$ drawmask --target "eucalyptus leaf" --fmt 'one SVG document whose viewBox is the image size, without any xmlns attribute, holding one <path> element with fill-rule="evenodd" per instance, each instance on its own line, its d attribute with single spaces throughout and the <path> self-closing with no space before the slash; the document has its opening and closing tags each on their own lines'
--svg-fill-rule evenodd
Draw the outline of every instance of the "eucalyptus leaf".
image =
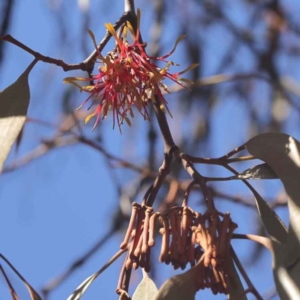
<svg viewBox="0 0 300 300">
<path fill-rule="evenodd" d="M 288 248 L 289 253 L 287 253 L 287 265 L 289 265 L 296 261 L 300 258 L 300 177 L 300 143 L 295 139 L 287 134 L 277 133 L 266 133 L 258 136 L 250 140 L 246 145 L 247 150 L 256 157 L 266 162 L 274 171 L 282 181 L 288 196 L 289 216 L 289 222 L 290 220 L 289 228 L 288 239 L 286 244 Z"/>
<path fill-rule="evenodd" d="M 275 279 L 279 293 L 282 299 L 300 299 L 300 292 L 299 288 L 300 284 L 300 183 L 300 142 L 287 134 L 277 133 L 266 133 L 255 137 L 246 143 L 245 145 L 250 154 L 264 161 L 269 165 L 282 181 L 288 196 L 289 218 L 289 224 L 288 235 L 285 241 L 281 241 L 281 243 L 277 243 L 273 241 L 274 255 L 274 273 Z"/>
<path fill-rule="evenodd" d="M 169 279 L 163 284 L 154 300 L 173 300 L 175 299 L 194 300 L 196 292 L 195 285 L 195 276 L 197 275 L 197 271 L 196 266 L 186 272 L 182 274 L 174 276 Z"/>
<path fill-rule="evenodd" d="M 237 178 L 235 179 L 278 179 L 278 177 L 277 175 L 268 164 L 264 163 L 255 166 L 244 171 L 235 177 Z"/>
<path fill-rule="evenodd" d="M 31 299 L 32 300 L 42 300 L 42 299 L 38 293 L 35 290 L 25 279 L 18 271 L 8 260 L 6 257 L 1 254 L 0 253 L 0 258 L 2 258 L 10 267 L 14 272 L 20 279 L 23 282 L 27 289 L 30 295 Z"/>
<path fill-rule="evenodd" d="M 67 300 L 77 300 L 81 299 L 81 298 L 85 292 L 92 283 L 101 273 L 99 270 L 98 272 L 97 272 L 90 276 L 79 285 L 73 293 L 69 296 Z"/>
<path fill-rule="evenodd" d="M 280 242 L 281 243 L 285 243 L 287 239 L 287 229 L 285 225 L 278 215 L 251 185 L 249 185 L 249 187 L 253 193 L 255 197 L 257 208 L 263 223 L 272 241 Z"/>
<path fill-rule="evenodd" d="M 155 284 L 146 272 L 143 269 L 143 278 L 142 280 L 135 291 L 133 295 L 132 300 L 152 300 L 158 294 L 158 290 Z"/>
<path fill-rule="evenodd" d="M 21 75 L 16 81 L 0 93 L 0 174 L 2 171 L 3 165 L 14 143 L 18 137 L 23 127 L 25 121 L 30 100 L 30 91 L 28 81 L 28 77 L 30 72 L 38 60 L 34 60 Z"/>
<path fill-rule="evenodd" d="M 121 249 L 102 267 L 95 273 L 84 280 L 76 289 L 67 299 L 68 300 L 80 300 L 83 295 L 88 288 L 99 275 L 103 272 L 118 258 L 127 250 L 125 249 Z"/>
<path fill-rule="evenodd" d="M 228 261 L 228 268 L 231 280 L 228 280 L 229 284 L 229 292 L 228 299 L 234 299 L 247 300 L 247 298 L 245 294 L 244 293 L 244 288 L 237 271 L 232 258 L 229 258 Z"/>
</svg>

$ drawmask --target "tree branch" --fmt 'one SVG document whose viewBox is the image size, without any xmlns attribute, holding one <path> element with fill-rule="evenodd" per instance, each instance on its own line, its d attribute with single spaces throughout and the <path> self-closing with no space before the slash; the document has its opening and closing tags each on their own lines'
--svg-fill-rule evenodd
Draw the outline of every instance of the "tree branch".
<svg viewBox="0 0 300 300">
<path fill-rule="evenodd" d="M 83 62 L 75 64 L 68 64 L 62 60 L 49 57 L 42 54 L 33 50 L 19 41 L 14 38 L 10 35 L 5 35 L 0 38 L 0 40 L 6 41 L 11 43 L 22 49 L 32 55 L 37 59 L 46 63 L 53 64 L 61 67 L 64 71 L 79 70 L 87 71 L 89 75 L 92 73 L 94 66 L 98 53 L 102 51 L 111 37 L 111 35 L 107 30 L 104 37 L 97 47 Z M 128 21 L 132 19 L 132 15 L 131 12 L 125 12 L 117 22 L 113 26 L 115 30 L 119 29 L 121 25 Z"/>
</svg>

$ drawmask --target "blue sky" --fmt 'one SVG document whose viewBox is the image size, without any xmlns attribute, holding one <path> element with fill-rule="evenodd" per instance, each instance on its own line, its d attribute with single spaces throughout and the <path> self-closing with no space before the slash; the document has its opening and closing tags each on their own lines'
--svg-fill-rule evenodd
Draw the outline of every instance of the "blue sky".
<svg viewBox="0 0 300 300">
<path fill-rule="evenodd" d="M 0 178 L 0 250 L 37 291 L 52 279 L 61 274 L 79 257 L 109 231 L 113 216 L 119 205 L 118 194 L 116 190 L 103 155 L 85 145 L 71 145 L 50 152 L 45 156 L 13 172 L 5 174 Z M 10 32 L 14 37 L 38 52 L 73 63 L 83 60 L 85 56 L 81 48 L 82 26 L 84 19 L 75 1 L 70 5 L 65 2 L 63 19 L 69 32 L 66 39 L 58 24 L 56 8 L 50 8 L 49 3 L 60 3 L 60 1 L 39 1 L 23 0 L 17 2 L 13 14 L 13 20 Z M 59 98 L 69 87 L 63 84 L 63 77 L 83 74 L 77 71 L 66 74 L 59 68 L 39 62 L 30 75 L 31 101 L 28 115 L 33 118 L 43 120 L 58 126 L 63 120 Z M 247 133 L 247 107 L 235 97 L 229 97 L 214 108 L 211 123 L 212 128 L 210 156 L 215 157 L 223 154 L 244 143 Z M 106 120 L 102 127 L 101 134 L 109 152 L 137 164 L 146 162 L 145 122 L 136 118 L 131 129 L 125 128 L 121 136 L 117 129 L 113 130 L 111 120 Z M 50 295 L 49 299 L 66 299 L 82 281 L 100 268 L 117 250 L 125 232 L 122 231 L 111 237 L 103 247 L 65 282 Z M 0 90 L 12 83 L 33 60 L 31 56 L 13 45 L 7 44 L 5 48 L 5 60 L 1 67 Z M 119 259 L 116 263 L 105 271 L 91 286 L 83 299 L 94 299 L 101 294 L 101 299 L 116 299 L 115 290 L 123 259 Z M 105 32 L 104 23 L 113 22 L 121 15 L 123 7 L 116 1 L 111 5 L 102 1 L 91 1 L 91 6 L 100 13 L 90 13 L 89 25 L 99 40 Z M 238 233 L 254 232 L 257 226 L 256 212 L 252 210 L 241 210 L 231 203 L 218 201 L 218 210 L 231 211 L 234 221 L 239 224 Z M 37 146 L 42 139 L 53 137 L 54 129 L 30 123 L 26 125 L 22 143 L 17 155 L 22 156 Z M 264 292 L 273 286 L 271 275 L 271 256 L 265 253 L 261 258 L 260 271 L 257 272 L 258 265 L 246 265 L 250 276 L 258 290 Z M 152 13 L 147 2 L 141 0 L 136 2 L 136 7 L 140 7 L 142 12 L 142 28 L 143 36 L 149 38 Z M 207 76 L 213 75 L 214 65 L 213 51 L 219 51 L 220 40 L 225 45 L 230 42 L 223 38 L 211 40 L 208 56 Z M 282 187 L 278 182 L 255 182 L 257 189 L 268 197 L 275 196 Z M 123 187 L 131 191 L 136 174 L 131 171 L 121 170 L 116 173 Z M 249 242 L 234 241 L 233 244 L 242 259 L 249 262 L 249 250 L 254 246 Z M 171 45 L 176 39 L 176 21 L 169 17 L 166 21 L 165 37 Z M 185 134 L 179 130 L 186 125 L 175 116 L 169 120 L 176 142 Z M 170 266 L 161 266 L 156 271 L 158 287 L 174 273 Z M 241 184 L 233 183 L 222 183 L 217 186 L 225 191 L 234 191 L 241 195 L 245 190 Z M 19 293 L 21 299 L 29 299 L 24 288 L 11 271 L 7 272 Z M 8 299 L 9 293 L 4 281 L 0 279 L 0 299 Z M 183 67 L 185 62 L 180 60 L 185 47 L 179 46 L 172 59 L 179 62 Z M 286 131 L 299 139 L 299 130 L 287 123 Z M 141 272 L 134 272 L 132 278 L 133 288 L 140 281 Z M 84 99 L 85 95 L 76 95 L 73 104 L 75 109 Z M 86 46 L 89 51 L 93 51 L 93 44 L 86 33 Z M 168 95 L 171 110 L 178 110 L 178 105 Z M 203 171 L 213 175 L 217 169 L 204 167 Z M 287 217 L 283 208 L 278 211 L 286 221 Z M 196 297 L 212 297 L 208 291 Z M 12 162 L 16 154 L 12 152 L 7 164 Z M 89 126 L 86 130 L 89 137 L 93 137 Z M 299 122 L 299 116 L 291 115 L 295 122 Z M 193 112 L 191 120 L 198 117 L 198 112 Z M 242 22 L 236 10 L 236 22 Z M 216 34 L 223 35 L 219 28 L 215 28 Z M 259 94 L 267 93 L 262 86 Z M 162 153 L 162 146 L 160 142 L 157 147 Z M 246 62 L 243 66 L 247 71 L 248 66 Z M 226 126 L 232 128 L 229 134 Z M 235 118 L 229 115 L 234 111 Z M 162 51 L 167 53 L 171 47 Z M 225 299 L 221 296 L 213 299 Z M 293 75 L 299 76 L 296 70 Z M 237 126 L 243 122 L 244 126 Z M 290 1 L 290 5 L 296 4 Z"/>
</svg>

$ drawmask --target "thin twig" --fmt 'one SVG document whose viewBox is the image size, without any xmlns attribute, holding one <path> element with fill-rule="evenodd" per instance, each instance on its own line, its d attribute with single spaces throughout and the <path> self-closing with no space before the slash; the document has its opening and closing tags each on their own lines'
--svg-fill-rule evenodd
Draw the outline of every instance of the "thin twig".
<svg viewBox="0 0 300 300">
<path fill-rule="evenodd" d="M 64 71 L 79 70 L 87 71 L 90 75 L 92 73 L 96 60 L 98 53 L 102 51 L 111 37 L 111 33 L 107 30 L 105 35 L 101 42 L 99 43 L 97 47 L 83 62 L 75 64 L 68 64 L 62 60 L 49 57 L 41 54 L 33 50 L 19 41 L 14 38 L 10 35 L 5 35 L 0 38 L 0 40 L 6 41 L 11 43 L 24 50 L 32 55 L 37 59 L 46 63 L 53 64 L 61 67 Z M 113 26 L 116 31 L 119 27 L 127 21 L 131 20 L 133 18 L 131 12 L 125 12 L 117 22 Z"/>
<path fill-rule="evenodd" d="M 197 171 L 193 165 L 193 163 L 189 160 L 189 156 L 184 153 L 181 153 L 180 156 L 182 164 L 185 169 L 192 178 L 197 182 L 201 189 L 208 209 L 208 211 L 213 212 L 215 209 L 214 200 L 213 202 L 212 194 L 210 190 L 207 186 L 206 183 L 206 179 Z"/>
</svg>

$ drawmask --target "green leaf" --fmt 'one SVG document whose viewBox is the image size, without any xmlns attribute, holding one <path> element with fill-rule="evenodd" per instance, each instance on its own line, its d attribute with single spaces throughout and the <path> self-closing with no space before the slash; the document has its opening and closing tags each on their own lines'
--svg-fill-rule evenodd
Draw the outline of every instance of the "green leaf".
<svg viewBox="0 0 300 300">
<path fill-rule="evenodd" d="M 186 272 L 182 274 L 172 277 L 165 282 L 160 289 L 154 300 L 173 300 L 175 299 L 194 300 L 195 298 L 196 291 L 195 286 L 195 278 L 197 274 L 196 266 Z"/>
<path fill-rule="evenodd" d="M 157 295 L 158 291 L 158 290 L 155 284 L 149 276 L 143 269 L 143 278 L 142 280 L 135 291 L 133 295 L 132 300 L 152 300 Z"/>
<path fill-rule="evenodd" d="M 274 254 L 274 273 L 275 279 L 279 293 L 282 299 L 300 299 L 300 292 L 299 288 L 300 284 L 300 183 L 300 142 L 287 134 L 277 133 L 266 133 L 253 138 L 245 145 L 248 151 L 254 156 L 264 161 L 269 165 L 282 181 L 288 196 L 289 218 L 289 226 L 287 238 L 281 243 L 273 242 Z"/>
<path fill-rule="evenodd" d="M 234 299 L 247 300 L 247 298 L 244 292 L 244 288 L 241 281 L 238 273 L 235 266 L 233 261 L 232 258 L 229 258 L 228 261 L 228 267 L 229 273 L 231 277 L 229 277 L 233 280 L 228 280 L 229 284 L 228 288 L 229 290 L 229 295 L 228 299 Z"/>
<path fill-rule="evenodd" d="M 300 262 L 299 260 L 292 266 L 288 268 L 285 265 L 286 256 L 287 252 L 287 246 L 281 243 L 273 242 L 273 270 L 276 287 L 279 295 L 281 299 L 300 299 L 299 281 L 300 275 Z"/>
<path fill-rule="evenodd" d="M 67 300 L 77 300 L 81 299 L 81 298 L 87 289 L 98 276 L 103 272 L 118 258 L 125 252 L 128 250 L 126 249 L 121 249 L 100 269 L 97 272 L 90 276 L 79 285 L 73 293 L 69 296 Z"/>
<path fill-rule="evenodd" d="M 287 243 L 286 243 L 289 253 L 287 253 L 287 264 L 289 265 L 296 261 L 300 258 L 300 177 L 300 143 L 292 137 L 288 135 L 280 133 L 266 133 L 258 136 L 250 140 L 246 145 L 247 150 L 256 157 L 266 162 L 280 178 L 284 186 L 288 196 L 289 216 L 289 220 L 290 222 Z"/>
<path fill-rule="evenodd" d="M 250 184 L 249 187 L 251 191 L 252 191 L 255 197 L 257 208 L 263 223 L 272 241 L 277 241 L 284 244 L 287 238 L 287 229 L 285 225 L 278 215 L 276 213 L 269 205 L 259 194 Z"/>
<path fill-rule="evenodd" d="M 81 298 L 87 289 L 94 280 L 101 274 L 100 269 L 99 271 L 95 273 L 82 282 L 76 289 L 72 294 L 72 295 L 69 296 L 67 300 L 77 300 L 81 299 Z"/>
<path fill-rule="evenodd" d="M 7 284 L 10 291 L 10 293 L 12 297 L 13 300 L 19 300 L 19 298 L 14 288 L 4 270 L 1 264 L 0 265 L 0 272 L 2 273 L 5 280 Z"/>
<path fill-rule="evenodd" d="M 237 178 L 235 179 L 278 179 L 278 177 L 277 175 L 268 164 L 263 163 L 255 166 L 244 171 L 235 177 Z"/>
<path fill-rule="evenodd" d="M 30 72 L 38 60 L 34 60 L 14 83 L 1 92 L 0 93 L 0 174 L 1 174 L 4 163 L 11 149 L 19 134 L 23 127 L 26 117 L 30 99 L 30 91 L 28 83 L 28 77 Z"/>
<path fill-rule="evenodd" d="M 25 279 L 17 270 L 2 254 L 0 254 L 0 258 L 2 258 L 10 267 L 21 280 L 25 285 L 30 295 L 31 299 L 32 300 L 42 300 L 42 298 L 40 296 L 34 289 Z"/>
</svg>

